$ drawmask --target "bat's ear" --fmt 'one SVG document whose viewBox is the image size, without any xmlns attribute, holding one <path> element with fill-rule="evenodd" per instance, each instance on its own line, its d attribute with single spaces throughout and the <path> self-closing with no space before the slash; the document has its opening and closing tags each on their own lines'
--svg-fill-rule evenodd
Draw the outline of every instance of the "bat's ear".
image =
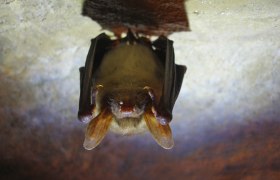
<svg viewBox="0 0 280 180">
<path fill-rule="evenodd" d="M 171 149 L 174 145 L 174 141 L 172 135 L 172 133 L 170 127 L 168 123 L 164 125 L 160 124 L 152 112 L 151 111 L 145 113 L 144 116 L 145 121 L 148 128 L 156 142 L 162 147 L 166 149 Z"/>
<path fill-rule="evenodd" d="M 92 120 L 91 121 L 88 126 L 85 135 L 85 140 L 83 145 L 85 149 L 90 150 L 98 146 L 103 139 L 107 133 L 109 129 L 110 125 L 112 121 L 112 114 L 108 109 L 104 109 L 99 115 Z"/>
</svg>

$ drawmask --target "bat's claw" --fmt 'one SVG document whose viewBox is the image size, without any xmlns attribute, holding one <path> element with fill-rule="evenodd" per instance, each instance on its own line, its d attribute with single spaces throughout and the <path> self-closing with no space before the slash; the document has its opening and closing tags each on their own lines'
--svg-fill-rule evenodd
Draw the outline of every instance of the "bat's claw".
<svg viewBox="0 0 280 180">
<path fill-rule="evenodd" d="M 165 125 L 168 124 L 168 120 L 164 117 L 160 116 L 156 116 L 156 118 L 161 125 Z"/>
<path fill-rule="evenodd" d="M 152 111 L 154 115 L 160 124 L 164 125 L 168 124 L 171 120 L 172 118 L 172 114 L 168 112 L 163 110 L 159 110 L 154 107 L 152 107 Z"/>
<path fill-rule="evenodd" d="M 93 118 L 92 114 L 90 113 L 85 113 L 79 112 L 78 115 L 79 122 L 80 121 L 84 123 L 87 123 L 91 121 Z"/>
</svg>

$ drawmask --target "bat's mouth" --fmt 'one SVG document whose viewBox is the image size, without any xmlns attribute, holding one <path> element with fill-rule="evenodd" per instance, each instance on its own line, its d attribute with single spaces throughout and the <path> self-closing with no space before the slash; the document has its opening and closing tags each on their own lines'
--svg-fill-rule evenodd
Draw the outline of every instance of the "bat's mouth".
<svg viewBox="0 0 280 180">
<path fill-rule="evenodd" d="M 139 108 L 136 106 L 119 106 L 116 108 L 112 108 L 112 112 L 116 119 L 133 118 L 138 118 L 143 115 L 144 111 L 144 109 L 143 108 Z"/>
</svg>

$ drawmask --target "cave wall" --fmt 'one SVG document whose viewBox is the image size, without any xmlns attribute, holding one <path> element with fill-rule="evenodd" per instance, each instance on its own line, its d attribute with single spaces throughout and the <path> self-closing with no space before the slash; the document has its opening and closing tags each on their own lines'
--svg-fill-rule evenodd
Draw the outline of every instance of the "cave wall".
<svg viewBox="0 0 280 180">
<path fill-rule="evenodd" d="M 161 149 L 148 134 L 124 137 L 110 133 L 98 148 L 92 151 L 87 151 L 82 148 L 85 126 L 76 120 L 79 94 L 79 75 L 78 68 L 84 64 L 91 39 L 103 31 L 98 24 L 81 15 L 82 0 L 65 1 L 61 0 L 0 0 L 0 143 L 0 177 L 12 179 L 22 178 L 47 179 L 79 179 L 83 178 L 108 179 L 138 179 L 142 178 L 151 179 L 159 178 L 164 179 L 176 178 L 181 179 L 221 178 L 276 179 L 280 176 L 280 156 L 279 152 L 280 118 L 280 76 L 280 1 L 276 0 L 244 0 L 230 1 L 190 0 L 186 2 L 191 32 L 174 33 L 168 37 L 174 41 L 176 62 L 187 66 L 188 70 L 184 80 L 182 90 L 174 110 L 174 116 L 171 125 L 175 141 L 175 147 L 168 151 Z"/>
</svg>

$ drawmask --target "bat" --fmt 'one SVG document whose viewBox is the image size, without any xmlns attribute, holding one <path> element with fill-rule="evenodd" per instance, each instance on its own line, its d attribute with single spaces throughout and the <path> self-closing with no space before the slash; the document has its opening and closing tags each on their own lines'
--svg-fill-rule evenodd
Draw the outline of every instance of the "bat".
<svg viewBox="0 0 280 180">
<path fill-rule="evenodd" d="M 157 40 L 153 41 L 145 37 L 140 37 L 128 30 L 126 37 L 113 40 L 104 33 L 91 40 L 91 45 L 86 59 L 85 66 L 80 68 L 80 94 L 78 118 L 82 122 L 89 123 L 86 130 L 84 143 L 83 145 L 85 149 L 90 150 L 98 146 L 109 130 L 116 133 L 126 135 L 136 134 L 149 131 L 156 142 L 162 147 L 166 149 L 172 149 L 174 142 L 169 124 L 172 119 L 172 111 L 176 100 L 180 91 L 184 75 L 186 71 L 186 66 L 175 64 L 173 42 L 164 36 L 160 36 Z"/>
</svg>

